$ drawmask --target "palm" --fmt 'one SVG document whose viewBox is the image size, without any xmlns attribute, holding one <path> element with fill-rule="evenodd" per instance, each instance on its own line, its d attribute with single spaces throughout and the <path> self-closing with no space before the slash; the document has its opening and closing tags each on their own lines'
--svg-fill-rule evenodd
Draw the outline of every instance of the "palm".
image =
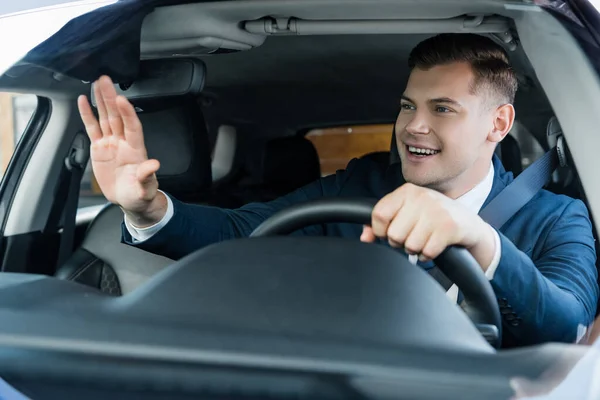
<svg viewBox="0 0 600 400">
<path fill-rule="evenodd" d="M 91 162 L 95 177 L 105 197 L 110 201 L 132 211 L 141 210 L 155 197 L 157 189 L 157 184 L 154 173 L 158 168 L 158 162 L 154 160 L 149 161 L 144 144 L 142 126 L 131 104 L 125 98 L 118 98 L 111 81 L 108 77 L 103 77 L 95 84 L 94 91 L 98 107 L 99 121 L 95 117 L 87 100 L 82 96 L 79 100 L 79 109 L 87 131 L 92 143 L 91 148 Z"/>
<path fill-rule="evenodd" d="M 145 151 L 133 148 L 125 139 L 107 137 L 94 142 L 91 148 L 91 161 L 95 177 L 104 194 L 109 200 L 119 204 L 121 203 L 120 198 L 129 194 L 122 192 L 135 188 L 137 183 L 137 179 L 136 174 L 138 165 L 147 160 Z"/>
</svg>

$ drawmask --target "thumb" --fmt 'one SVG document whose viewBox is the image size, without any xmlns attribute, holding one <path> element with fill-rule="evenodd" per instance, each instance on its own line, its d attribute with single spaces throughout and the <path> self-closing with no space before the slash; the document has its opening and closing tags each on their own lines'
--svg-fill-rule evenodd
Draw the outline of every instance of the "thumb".
<svg viewBox="0 0 600 400">
<path fill-rule="evenodd" d="M 137 173 L 137 178 L 140 183 L 145 183 L 157 172 L 160 167 L 159 161 L 154 159 L 150 159 L 152 160 L 147 160 L 143 162 L 138 166 Z"/>
<path fill-rule="evenodd" d="M 363 231 L 361 235 L 360 240 L 364 242 L 373 242 L 377 239 L 371 227 L 366 225 L 363 226 Z"/>
</svg>

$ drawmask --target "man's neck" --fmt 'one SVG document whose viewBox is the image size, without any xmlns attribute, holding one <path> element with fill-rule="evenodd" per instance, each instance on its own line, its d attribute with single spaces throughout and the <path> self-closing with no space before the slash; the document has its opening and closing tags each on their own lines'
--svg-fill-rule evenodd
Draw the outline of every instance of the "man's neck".
<svg viewBox="0 0 600 400">
<path fill-rule="evenodd" d="M 448 183 L 448 188 L 439 191 L 443 193 L 443 194 L 453 199 L 457 199 L 465 195 L 483 182 L 488 175 L 492 166 L 492 160 L 478 160 L 474 166 L 463 174 L 455 178 L 453 181 Z M 480 166 L 476 164 L 484 164 Z"/>
</svg>

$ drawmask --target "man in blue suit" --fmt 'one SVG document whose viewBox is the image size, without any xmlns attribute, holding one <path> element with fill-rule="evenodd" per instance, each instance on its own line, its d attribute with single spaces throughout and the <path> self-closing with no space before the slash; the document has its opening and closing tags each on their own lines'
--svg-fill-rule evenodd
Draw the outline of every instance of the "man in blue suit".
<svg viewBox="0 0 600 400">
<path fill-rule="evenodd" d="M 123 96 L 117 96 L 110 78 L 102 76 L 94 86 L 100 117 L 96 119 L 84 95 L 77 102 L 91 142 L 92 167 L 99 185 L 108 200 L 121 206 L 124 212 L 123 241 L 133 246 L 176 259 L 208 244 L 248 235 L 262 222 L 276 212 L 294 204 L 328 196 L 365 196 L 381 199 L 374 208 L 371 226 L 362 227 L 350 224 L 329 224 L 306 228 L 300 234 L 341 236 L 369 242 L 384 238 L 389 245 L 405 250 L 413 261 L 424 265 L 452 244 L 467 247 L 490 280 L 504 314 L 504 344 L 508 346 L 531 344 L 549 341 L 576 341 L 594 319 L 598 295 L 595 247 L 591 224 L 586 207 L 581 201 L 541 191 L 499 230 L 486 223 L 477 213 L 513 180 L 494 155 L 495 146 L 510 132 L 515 116 L 513 103 L 517 87 L 516 77 L 502 48 L 485 37 L 469 34 L 444 34 L 425 40 L 414 48 L 409 58 L 410 76 L 403 94 L 395 131 L 401 163 L 385 167 L 367 160 L 352 160 L 345 169 L 310 184 L 271 202 L 250 204 L 235 210 L 184 204 L 158 189 L 155 173 L 160 163 L 147 157 L 141 124 L 131 104 Z M 453 299 L 457 298 L 454 286 L 447 294 Z"/>
</svg>

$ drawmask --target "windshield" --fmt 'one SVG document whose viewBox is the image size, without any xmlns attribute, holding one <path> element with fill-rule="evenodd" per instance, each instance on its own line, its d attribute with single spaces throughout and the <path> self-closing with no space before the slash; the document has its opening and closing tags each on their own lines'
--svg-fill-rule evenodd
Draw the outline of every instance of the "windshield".
<svg viewBox="0 0 600 400">
<path fill-rule="evenodd" d="M 57 32 L 68 22 L 74 18 L 98 8 L 114 3 L 117 0 L 92 0 L 69 2 L 47 1 L 36 1 L 3 3 L 0 7 L 0 35 L 11 40 L 4 40 L 2 46 L 2 54 L 0 58 L 0 74 L 20 60 L 32 49 Z M 23 8 L 28 2 L 32 5 L 44 5 L 44 7 L 29 9 Z"/>
<path fill-rule="evenodd" d="M 239 361 L 246 368 L 277 373 L 327 375 L 328 384 L 368 398 L 384 398 L 375 376 L 395 391 L 411 385 L 410 371 L 427 370 L 426 363 L 445 351 L 447 360 L 457 357 L 457 370 L 443 363 L 428 369 L 442 387 L 466 386 L 489 365 L 490 389 L 510 390 L 520 399 L 542 399 L 552 391 L 557 398 L 578 388 L 579 399 L 597 390 L 591 372 L 599 373 L 600 324 L 575 325 L 573 338 L 557 329 L 550 341 L 525 336 L 524 343 L 509 342 L 504 349 L 500 334 L 519 336 L 523 318 L 539 317 L 535 310 L 518 314 L 492 282 L 503 249 L 514 246 L 497 233 L 512 215 L 490 231 L 494 246 L 482 276 L 497 320 L 475 310 L 459 287 L 435 266 L 415 279 L 432 278 L 445 290 L 431 289 L 431 296 L 452 299 L 445 316 L 434 307 L 411 303 L 411 313 L 424 321 L 381 320 L 371 306 L 391 313 L 392 306 L 379 296 L 387 289 L 385 276 L 371 286 L 367 272 L 357 278 L 316 279 L 307 286 L 307 303 L 320 299 L 341 316 L 338 326 L 326 317 L 312 330 L 312 318 L 322 318 L 317 304 L 312 311 L 302 308 L 298 299 L 283 295 L 281 277 L 269 269 L 263 278 L 241 268 L 236 282 L 251 285 L 238 292 L 218 292 L 234 279 L 221 269 L 197 268 L 204 292 L 199 294 L 181 272 L 185 266 L 169 270 L 173 263 L 186 260 L 196 243 L 186 236 L 209 237 L 225 241 L 256 232 L 247 221 L 270 220 L 266 208 L 287 209 L 290 195 L 307 201 L 318 196 L 358 198 L 362 191 L 341 191 L 350 171 L 366 164 L 390 181 L 379 180 L 379 175 L 365 175 L 369 186 L 383 198 L 390 183 L 405 185 L 400 157 L 419 165 L 446 154 L 443 142 L 413 140 L 428 133 L 413 126 L 398 134 L 399 118 L 429 110 L 436 124 L 450 126 L 466 103 L 437 95 L 423 101 L 419 90 L 403 94 L 410 48 L 433 34 L 470 28 L 509 49 L 522 97 L 515 105 L 505 140 L 489 152 L 494 160 L 483 179 L 484 196 L 475 191 L 477 211 L 497 185 L 494 174 L 505 173 L 511 181 L 556 149 L 565 149 L 550 90 L 545 92 L 508 16 L 454 16 L 455 10 L 417 8 L 406 26 L 384 18 L 364 20 L 339 17 L 335 8 L 299 9 L 289 16 L 274 2 L 263 2 L 236 15 L 235 5 L 209 4 L 198 13 L 190 0 L 91 0 L 71 2 L 45 1 L 0 5 L 0 37 L 11 38 L 0 43 L 0 195 L 1 258 L 16 264 L 0 272 L 0 291 L 43 278 L 72 282 L 59 289 L 34 288 L 36 317 L 58 316 L 78 327 L 81 342 L 62 340 L 59 325 L 49 346 L 95 357 L 111 339 L 101 335 L 120 324 L 147 324 L 114 333 L 115 355 L 151 358 L 164 350 L 163 360 L 186 359 L 211 365 L 217 352 L 232 345 L 237 353 L 222 362 L 226 369 Z M 106 176 L 90 157 L 90 148 L 111 150 L 115 140 L 126 140 L 131 158 L 118 165 L 121 171 L 134 165 L 141 181 L 160 181 L 151 191 L 160 202 L 161 218 L 145 219 L 120 207 L 114 187 L 107 188 Z M 208 254 L 211 268 L 231 256 L 239 259 L 223 263 L 234 271 L 246 257 L 271 257 L 287 267 L 301 263 L 334 266 L 340 257 L 348 268 L 361 261 L 371 268 L 372 259 L 332 241 L 329 247 L 304 247 L 304 241 L 272 248 L 257 240 L 259 251 L 246 247 Z M 507 14 L 537 10 L 554 16 L 596 72 L 600 72 L 600 43 L 567 2 L 481 2 L 481 10 L 503 4 Z M 379 240 L 363 220 L 302 224 L 306 237 L 348 232 L 405 252 L 408 266 L 433 266 L 435 261 L 389 240 Z M 575 198 L 582 211 L 589 203 L 577 173 L 565 160 L 555 160 L 543 193 Z M 391 330 L 396 329 L 420 344 L 421 337 L 437 337 L 439 342 L 397 355 Z M 581 283 L 576 278 L 541 285 L 551 291 L 561 291 L 574 307 L 592 302 L 569 287 Z M 202 338 L 214 348 L 200 356 L 180 350 L 206 343 L 197 339 L 203 328 L 221 335 Z M 516 262 L 552 251 L 532 243 L 521 246 Z M 268 297 L 257 313 L 240 316 L 230 305 L 237 301 L 251 308 Z M 152 237 L 161 229 L 168 233 L 173 252 Z M 586 251 L 595 247 L 596 227 L 587 227 Z M 289 292 L 307 282 L 297 270 L 285 275 L 297 279 Z M 221 210 L 197 219 L 190 209 Z M 173 308 L 164 297 L 178 301 L 188 295 L 191 301 Z M 235 317 L 247 324 L 238 330 L 226 328 Z M 399 286 L 410 295 L 429 285 Z M 190 231 L 180 236 L 170 221 L 178 221 Z M 298 390 L 320 385 L 282 381 Z M 439 330 L 423 322 L 433 316 L 440 317 Z M 515 242 L 523 238 L 520 231 L 501 233 Z M 381 329 L 381 336 L 362 338 L 369 329 Z M 527 232 L 544 224 L 555 226 L 545 219 L 526 227 Z M 8 257 L 20 248 L 29 249 L 25 257 Z M 258 348 L 265 358 L 244 358 Z M 471 143 L 454 139 L 457 152 Z M 156 292 L 169 283 L 170 297 Z M 13 208 L 30 211 L 10 218 Z M 18 192 L 27 185 L 37 187 L 36 192 Z M 354 286 L 345 293 L 339 288 L 350 281 Z M 180 345 L 179 352 L 167 354 L 170 346 Z M 322 249 L 300 255 L 296 249 Z M 364 324 L 353 324 L 358 314 L 365 318 Z M 349 202 L 329 212 L 342 213 Z M 428 88 L 426 78 L 413 87 Z M 181 339 L 168 334 L 182 328 Z M 287 249 L 293 256 L 272 254 Z M 208 311 L 201 309 L 204 303 L 215 305 Z M 411 328 L 429 326 L 427 333 Z M 297 337 L 285 330 L 299 328 Z M 600 0 L 590 2 L 600 11 Z M 425 383 L 414 378 L 415 388 Z M 269 335 L 259 336 L 266 325 Z"/>
</svg>

